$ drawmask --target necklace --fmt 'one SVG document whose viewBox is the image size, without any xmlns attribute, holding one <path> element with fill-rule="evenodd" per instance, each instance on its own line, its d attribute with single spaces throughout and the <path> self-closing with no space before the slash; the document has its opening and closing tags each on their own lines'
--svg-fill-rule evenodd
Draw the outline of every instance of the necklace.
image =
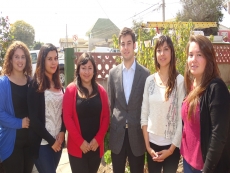
<svg viewBox="0 0 230 173">
<path fill-rule="evenodd" d="M 167 83 L 169 77 L 167 77 L 164 81 L 162 78 L 161 74 L 158 72 L 159 77 L 161 81 L 161 82 L 158 83 L 161 85 L 165 85 L 166 87 Z"/>
</svg>

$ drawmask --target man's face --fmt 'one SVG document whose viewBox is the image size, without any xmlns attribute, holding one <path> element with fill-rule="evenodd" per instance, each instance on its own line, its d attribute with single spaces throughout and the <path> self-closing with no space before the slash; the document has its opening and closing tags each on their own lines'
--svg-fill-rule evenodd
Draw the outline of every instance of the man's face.
<svg viewBox="0 0 230 173">
<path fill-rule="evenodd" d="M 136 47 L 136 44 L 134 43 L 133 42 L 131 35 L 124 35 L 126 36 L 121 36 L 120 41 L 120 51 L 124 61 L 129 61 L 134 59 L 134 51 Z"/>
</svg>

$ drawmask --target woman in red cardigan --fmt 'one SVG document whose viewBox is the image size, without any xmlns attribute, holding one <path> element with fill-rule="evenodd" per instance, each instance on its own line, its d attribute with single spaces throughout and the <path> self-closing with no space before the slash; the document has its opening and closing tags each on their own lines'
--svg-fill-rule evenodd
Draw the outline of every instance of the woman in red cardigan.
<svg viewBox="0 0 230 173">
<path fill-rule="evenodd" d="M 109 124 L 109 107 L 107 94 L 104 88 L 96 82 L 97 73 L 97 69 L 93 57 L 86 53 L 84 53 L 78 58 L 77 63 L 76 78 L 74 82 L 73 82 L 67 86 L 63 101 L 64 122 L 68 131 L 68 139 L 67 146 L 71 168 L 73 173 L 96 173 L 99 167 L 102 157 L 104 153 L 104 138 L 108 128 Z"/>
</svg>

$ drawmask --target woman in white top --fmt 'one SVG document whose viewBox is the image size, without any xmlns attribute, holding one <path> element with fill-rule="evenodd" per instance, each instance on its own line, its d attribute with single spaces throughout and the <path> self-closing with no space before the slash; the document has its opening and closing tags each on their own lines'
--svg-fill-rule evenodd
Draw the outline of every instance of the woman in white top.
<svg viewBox="0 0 230 173">
<path fill-rule="evenodd" d="M 39 172 L 44 173 L 55 173 L 61 156 L 65 133 L 65 128 L 64 124 L 62 120 L 62 105 L 63 95 L 62 88 L 59 77 L 58 59 L 58 55 L 57 48 L 51 44 L 47 44 L 42 46 L 39 53 L 37 63 L 35 74 L 30 84 L 28 92 L 28 99 L 29 115 L 31 122 L 30 126 L 32 130 L 33 146 L 32 154 L 33 154 L 35 161 L 35 165 Z"/>
<path fill-rule="evenodd" d="M 179 146 L 180 148 L 182 129 L 182 124 L 180 111 L 181 109 L 181 105 L 185 95 L 184 84 L 184 80 L 182 75 L 178 74 L 176 67 L 176 60 L 175 53 L 172 41 L 170 37 L 162 35 L 157 40 L 154 52 L 154 59 L 155 65 L 157 72 L 149 76 L 146 80 L 143 97 L 141 117 L 141 124 L 146 146 L 147 151 L 148 155 L 147 154 L 148 168 L 150 173 L 161 173 L 162 167 L 164 173 L 171 173 L 176 172 L 178 165 L 180 157 Z"/>
</svg>

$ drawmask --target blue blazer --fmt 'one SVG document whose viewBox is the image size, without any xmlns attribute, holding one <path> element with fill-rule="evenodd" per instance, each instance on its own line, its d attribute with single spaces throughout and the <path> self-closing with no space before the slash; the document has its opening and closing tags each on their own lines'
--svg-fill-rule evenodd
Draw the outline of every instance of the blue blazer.
<svg viewBox="0 0 230 173">
<path fill-rule="evenodd" d="M 12 154 L 14 147 L 16 135 L 16 130 L 22 128 L 22 119 L 16 118 L 15 116 L 12 99 L 11 87 L 10 82 L 7 76 L 1 76 L 0 79 L 0 162 L 4 161 L 6 159 Z"/>
</svg>

